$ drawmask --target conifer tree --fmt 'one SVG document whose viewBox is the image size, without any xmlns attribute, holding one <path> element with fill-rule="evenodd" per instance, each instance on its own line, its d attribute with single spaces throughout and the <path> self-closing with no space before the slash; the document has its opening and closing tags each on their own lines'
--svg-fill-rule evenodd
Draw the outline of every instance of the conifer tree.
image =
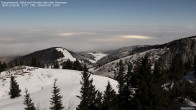
<svg viewBox="0 0 196 110">
<path fill-rule="evenodd" d="M 56 60 L 54 63 L 54 67 L 52 68 L 59 69 L 60 68 L 59 64 Z"/>
<path fill-rule="evenodd" d="M 82 86 L 81 88 L 80 95 L 81 96 L 77 96 L 81 101 L 77 108 L 77 110 L 92 110 L 92 107 L 95 107 L 96 103 L 96 100 L 97 90 L 95 90 L 95 86 L 91 83 L 93 83 L 93 79 L 90 79 L 91 74 L 87 72 L 89 71 L 88 70 L 85 64 L 84 69 L 84 70 L 82 74 L 82 81 L 80 82 Z"/>
<path fill-rule="evenodd" d="M 196 79 L 196 55 L 194 58 L 194 76 Z"/>
<path fill-rule="evenodd" d="M 96 96 L 95 103 L 95 107 L 99 110 L 103 109 L 102 108 L 103 103 L 101 102 L 103 101 L 102 96 L 103 94 L 99 91 L 98 91 Z"/>
<path fill-rule="evenodd" d="M 110 84 L 110 83 L 109 81 L 106 87 L 106 90 L 104 91 L 103 98 L 103 105 L 102 109 L 105 110 L 116 110 L 116 104 L 119 102 L 116 102 L 116 93 L 112 88 Z"/>
<path fill-rule="evenodd" d="M 117 75 L 116 79 L 118 82 L 118 90 L 119 94 L 121 94 L 123 90 L 123 86 L 125 82 L 125 72 L 124 65 L 122 60 L 120 60 L 119 65 L 119 71 Z"/>
<path fill-rule="evenodd" d="M 3 67 L 1 60 L 0 62 L 0 72 L 4 71 L 3 70 L 3 68 L 2 65 Z"/>
<path fill-rule="evenodd" d="M 9 94 L 11 98 L 14 98 L 20 96 L 21 89 L 20 91 L 19 86 L 16 81 L 14 76 L 11 76 L 10 81 L 10 89 Z"/>
<path fill-rule="evenodd" d="M 170 79 L 174 81 L 175 82 L 176 82 L 182 78 L 185 74 L 183 73 L 185 73 L 185 69 L 184 64 L 181 57 L 177 58 L 179 57 L 173 59 L 170 71 L 171 73 L 170 72 L 171 76 L 170 74 Z"/>
<path fill-rule="evenodd" d="M 29 94 L 27 89 L 25 89 L 25 93 L 24 100 L 23 104 L 27 107 L 23 108 L 26 110 L 36 110 L 36 109 L 33 102 L 32 101 L 31 96 L 30 98 L 30 94 Z"/>
<path fill-rule="evenodd" d="M 119 65 L 119 71 L 117 75 L 116 79 L 118 83 L 118 87 L 117 85 L 118 89 L 118 103 L 119 101 L 118 105 L 117 110 L 124 110 L 122 109 L 125 101 L 125 99 L 124 86 L 126 82 L 125 77 L 125 70 L 124 65 L 122 61 L 123 60 L 120 60 Z"/>
<path fill-rule="evenodd" d="M 134 110 L 166 110 L 168 105 L 167 100 L 167 96 L 166 92 L 162 87 L 162 71 L 160 67 L 160 64 L 158 63 L 155 64 L 154 71 L 152 71 L 151 67 L 151 63 L 149 59 L 147 54 L 144 58 L 142 58 L 139 64 L 136 68 L 137 68 L 134 72 L 133 78 L 137 78 L 136 79 L 134 84 L 136 84 L 135 94 L 133 94 L 134 98 L 133 100 L 134 104 Z"/>
<path fill-rule="evenodd" d="M 38 62 L 36 57 L 32 57 L 31 62 L 31 66 L 36 67 L 37 67 Z"/>
<path fill-rule="evenodd" d="M 73 63 L 68 59 L 65 63 L 64 61 L 63 68 L 64 69 L 73 69 Z"/>
<path fill-rule="evenodd" d="M 7 64 L 5 62 L 1 62 L 0 60 L 0 72 L 5 71 L 6 67 L 7 69 Z"/>
<path fill-rule="evenodd" d="M 15 60 L 15 66 L 19 66 L 23 65 L 21 59 L 19 58 Z"/>
<path fill-rule="evenodd" d="M 132 95 L 132 93 L 133 95 L 132 90 L 133 92 L 131 82 L 131 77 L 133 73 L 132 72 L 132 65 L 130 64 L 128 64 L 128 70 L 126 75 L 125 76 L 125 82 L 123 86 L 123 90 L 121 96 L 121 101 L 122 99 L 121 104 L 122 107 L 120 108 L 123 110 L 131 110 L 132 106 L 132 99 L 133 101 Z"/>
<path fill-rule="evenodd" d="M 76 70 L 80 70 L 81 72 L 82 68 L 82 67 L 78 59 L 77 58 L 75 62 L 74 60 L 73 67 L 73 69 Z"/>
<path fill-rule="evenodd" d="M 167 92 L 162 86 L 164 82 L 164 74 L 163 74 L 164 72 L 161 66 L 161 65 L 160 61 L 157 61 L 154 66 L 153 74 L 151 74 L 151 82 L 152 82 L 150 87 L 149 88 L 151 92 L 150 95 L 151 93 L 151 97 L 152 95 L 150 102 L 151 100 L 152 108 L 155 110 L 155 109 L 158 110 L 164 110 L 169 109 L 168 93 Z"/>
<path fill-rule="evenodd" d="M 3 64 L 2 63 L 4 70 L 7 68 L 7 65 L 4 61 Z"/>
<path fill-rule="evenodd" d="M 57 80 L 55 79 L 53 87 L 52 96 L 50 103 L 51 105 L 50 110 L 63 110 L 64 108 L 62 104 L 62 95 L 60 95 L 60 88 L 57 86 L 56 85 Z"/>
<path fill-rule="evenodd" d="M 136 74 L 136 84 L 135 82 L 136 86 L 134 97 L 134 109 L 137 110 L 154 110 L 151 107 L 151 103 L 150 98 L 151 98 L 150 94 L 151 92 L 149 88 L 150 87 L 152 83 L 150 82 L 152 82 L 150 78 L 151 76 L 151 66 L 148 59 L 148 55 L 145 56 L 145 57 L 141 59 L 141 60 L 137 66 L 136 68 L 137 68 L 134 74 Z"/>
</svg>

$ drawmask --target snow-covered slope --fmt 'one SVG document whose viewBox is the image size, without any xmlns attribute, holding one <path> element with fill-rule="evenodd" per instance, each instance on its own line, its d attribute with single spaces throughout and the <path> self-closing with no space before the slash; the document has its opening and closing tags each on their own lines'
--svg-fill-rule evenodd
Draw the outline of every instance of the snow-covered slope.
<svg viewBox="0 0 196 110">
<path fill-rule="evenodd" d="M 28 89 L 33 101 L 34 102 L 36 106 L 40 106 L 41 109 L 45 108 L 48 109 L 50 105 L 49 100 L 50 102 L 52 88 L 54 80 L 54 79 L 58 79 L 57 84 L 60 87 L 61 91 L 61 95 L 63 95 L 63 103 L 66 107 L 70 106 L 75 110 L 75 107 L 79 104 L 80 100 L 75 96 L 80 94 L 79 92 L 81 87 L 80 83 L 81 77 L 81 72 L 79 71 L 70 70 L 54 69 L 44 69 L 29 67 L 24 66 L 22 67 L 16 67 L 7 71 L 1 73 L 0 76 L 0 89 L 1 87 L 0 94 L 0 110 L 22 110 L 24 107 L 23 102 L 24 96 L 23 98 L 25 88 L 27 88 Z M 16 78 L 16 79 L 19 84 L 22 91 L 22 96 L 14 99 L 10 99 L 8 94 L 9 90 L 10 78 L 10 74 L 13 74 Z M 116 89 L 117 83 L 116 81 L 105 77 L 100 76 L 92 75 L 93 80 L 95 81 L 93 83 L 99 91 L 104 91 L 108 81 L 109 81 L 114 89 Z"/>
<path fill-rule="evenodd" d="M 91 70 L 92 73 L 103 76 L 114 78 L 115 73 L 118 71 L 118 67 L 117 65 L 120 61 L 121 59 L 124 62 L 130 62 L 134 64 L 136 61 L 137 63 L 137 60 L 143 57 L 148 53 L 150 57 L 148 58 L 153 62 L 154 62 L 159 59 L 160 55 L 164 54 L 167 49 L 167 48 L 163 49 L 153 49 L 149 50 L 139 53 L 134 54 L 120 59 L 115 60 L 104 65 L 98 68 L 92 69 Z"/>
<path fill-rule="evenodd" d="M 95 63 L 99 60 L 108 55 L 104 53 L 95 53 L 91 52 L 87 54 L 93 55 L 94 59 L 89 59 L 90 62 Z"/>
<path fill-rule="evenodd" d="M 63 57 L 57 60 L 65 60 L 69 59 L 71 61 L 75 61 L 76 60 L 66 49 L 62 48 L 56 48 L 56 50 L 63 53 L 64 57 Z"/>
</svg>

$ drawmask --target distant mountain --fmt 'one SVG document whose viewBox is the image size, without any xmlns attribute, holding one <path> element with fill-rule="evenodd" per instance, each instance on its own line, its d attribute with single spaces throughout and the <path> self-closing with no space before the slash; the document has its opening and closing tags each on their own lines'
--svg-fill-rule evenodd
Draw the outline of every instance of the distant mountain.
<svg viewBox="0 0 196 110">
<path fill-rule="evenodd" d="M 159 45 L 140 46 L 136 46 L 126 47 L 120 49 L 107 52 L 105 53 L 108 53 L 108 56 L 104 57 L 104 58 L 97 62 L 97 64 L 95 68 L 90 70 L 93 72 L 93 73 L 101 75 L 110 77 L 114 77 L 115 72 L 117 72 L 118 71 L 117 64 L 120 60 L 121 59 L 125 62 L 130 62 L 134 63 L 135 62 L 142 57 L 147 54 L 149 54 L 149 59 L 151 59 L 152 64 L 158 60 L 159 60 L 164 69 L 166 70 L 170 69 L 171 66 L 174 61 L 179 60 L 183 62 L 184 64 L 188 63 L 193 64 L 194 58 L 196 54 L 196 36 L 191 36 L 193 37 L 189 37 L 180 39 L 163 44 Z"/>
<path fill-rule="evenodd" d="M 21 61 L 23 65 L 31 65 L 31 61 L 34 57 L 35 58 L 40 61 L 40 62 L 44 64 L 47 64 L 54 63 L 52 62 L 58 59 L 63 58 L 64 56 L 63 52 L 60 51 L 55 47 L 51 48 L 50 48 L 43 50 L 37 51 L 32 53 L 18 58 L 10 62 L 10 64 L 15 65 L 15 61 L 16 63 L 18 59 L 19 60 Z M 72 56 L 71 57 L 72 59 Z"/>
<path fill-rule="evenodd" d="M 56 61 L 60 64 L 61 64 L 65 61 L 69 59 L 71 61 L 75 61 L 77 59 L 82 63 L 84 63 L 91 67 L 99 60 L 104 57 L 107 56 L 105 53 L 89 52 L 79 52 L 79 53 L 71 51 L 65 48 L 61 47 L 54 47 L 46 49 L 37 51 L 27 55 L 20 57 L 17 58 L 9 62 L 9 65 L 15 65 L 15 63 L 19 61 L 23 64 L 21 65 L 26 65 L 30 66 L 31 64 L 32 59 L 35 58 L 40 62 L 46 66 L 47 65 L 51 65 Z"/>
<path fill-rule="evenodd" d="M 43 64 L 46 65 L 51 65 L 54 63 L 52 62 L 59 61 L 57 62 L 61 63 L 66 60 L 70 59 L 71 61 L 75 61 L 76 59 L 77 58 L 78 58 L 77 54 L 71 51 L 61 47 L 54 47 L 50 48 L 34 52 L 30 54 L 20 57 L 19 57 L 16 59 L 10 62 L 9 64 L 15 65 L 15 61 L 16 63 L 19 59 L 20 61 L 23 65 L 31 65 L 31 62 L 33 58 L 35 58 Z"/>
</svg>

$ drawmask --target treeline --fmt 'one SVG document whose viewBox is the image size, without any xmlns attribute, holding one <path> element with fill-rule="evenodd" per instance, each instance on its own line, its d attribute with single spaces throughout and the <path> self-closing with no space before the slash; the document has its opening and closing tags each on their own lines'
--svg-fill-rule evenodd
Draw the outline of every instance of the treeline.
<svg viewBox="0 0 196 110">
<path fill-rule="evenodd" d="M 76 70 L 83 71 L 83 67 L 81 63 L 80 63 L 78 59 L 75 59 L 77 60 L 73 62 L 68 59 L 68 60 L 63 62 L 62 67 L 62 69 L 69 69 Z M 57 61 L 52 64 L 54 65 L 53 68 L 59 69 L 60 67 L 59 63 Z"/>
<path fill-rule="evenodd" d="M 45 68 L 45 65 L 36 57 L 32 57 L 30 63 L 28 65 L 19 58 L 15 60 L 15 66 L 19 66 L 24 65 L 36 67 L 43 68 Z"/>
<path fill-rule="evenodd" d="M 71 69 L 76 70 L 83 71 L 83 69 L 84 69 L 82 65 L 77 58 L 76 61 L 72 62 L 68 59 L 68 60 L 63 63 L 63 69 Z"/>
<path fill-rule="evenodd" d="M 70 61 L 70 59 L 69 59 L 65 61 L 60 65 L 58 61 L 53 62 L 51 66 L 51 68 L 59 69 L 60 67 L 61 65 L 62 67 L 62 69 L 69 69 L 83 71 L 83 67 L 79 60 L 77 59 L 74 61 Z M 36 57 L 32 57 L 29 67 L 30 66 L 42 68 L 49 68 L 49 64 L 44 64 Z M 15 60 L 15 66 L 20 66 L 24 64 L 20 59 L 16 59 L 18 60 Z"/>
<path fill-rule="evenodd" d="M 0 72 L 5 71 L 6 67 L 7 69 L 7 64 L 5 62 L 1 62 L 0 60 Z"/>
</svg>

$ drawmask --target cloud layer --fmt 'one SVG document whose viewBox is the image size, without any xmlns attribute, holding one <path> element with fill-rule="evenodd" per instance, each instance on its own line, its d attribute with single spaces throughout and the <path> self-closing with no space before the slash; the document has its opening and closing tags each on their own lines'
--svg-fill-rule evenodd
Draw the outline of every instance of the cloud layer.
<svg viewBox="0 0 196 110">
<path fill-rule="evenodd" d="M 133 39 L 152 39 L 152 37 L 139 35 L 125 35 L 123 36 L 122 37 L 122 38 Z"/>
<path fill-rule="evenodd" d="M 121 47 L 135 45 L 148 45 L 164 43 L 169 41 L 183 37 L 187 37 L 195 34 L 195 28 L 179 27 L 117 27 L 102 27 L 100 28 L 87 28 L 85 29 L 69 28 L 16 28 L 12 29 L 8 28 L 0 28 L 0 56 L 15 55 L 22 55 L 30 53 L 37 50 L 53 47 L 64 47 L 71 50 L 76 51 L 100 50 L 114 49 Z"/>
</svg>

